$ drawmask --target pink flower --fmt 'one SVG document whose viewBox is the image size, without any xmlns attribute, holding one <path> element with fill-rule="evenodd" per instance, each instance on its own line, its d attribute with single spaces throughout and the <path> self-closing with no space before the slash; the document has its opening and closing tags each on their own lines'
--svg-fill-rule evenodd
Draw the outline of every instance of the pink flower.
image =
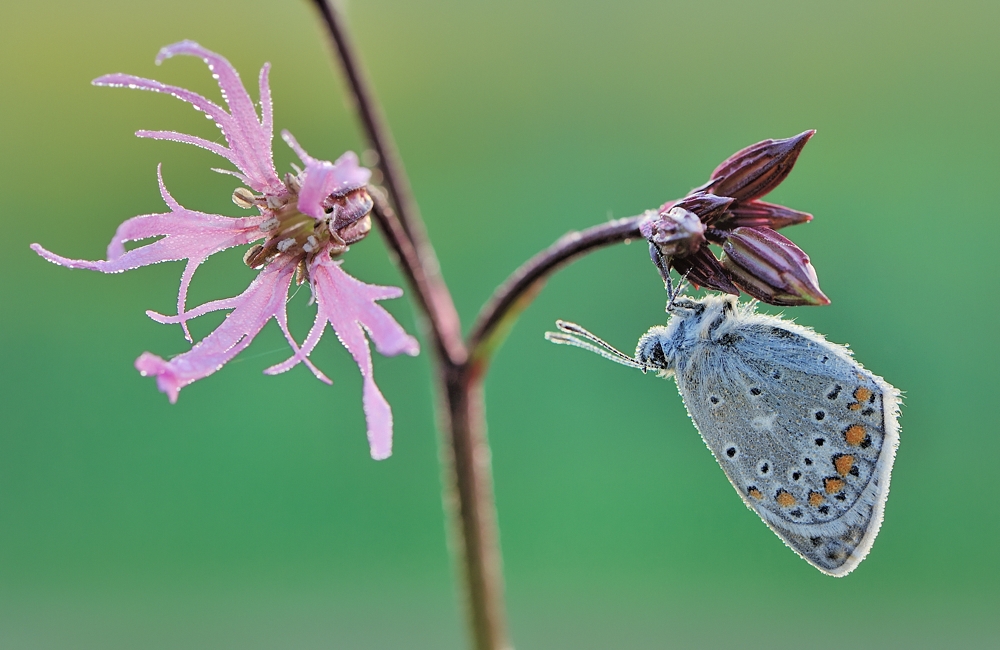
<svg viewBox="0 0 1000 650">
<path fill-rule="evenodd" d="M 235 70 L 226 59 L 188 40 L 161 49 L 156 63 L 179 54 L 201 57 L 213 72 L 229 111 L 191 91 L 120 73 L 96 78 L 94 85 L 132 88 L 170 94 L 204 112 L 221 130 L 229 147 L 194 136 L 168 131 L 138 131 L 137 136 L 195 144 L 226 158 L 240 171 L 216 170 L 234 175 L 249 188 L 237 188 L 232 200 L 243 208 L 256 208 L 259 215 L 239 218 L 204 213 L 184 208 L 168 193 L 158 168 L 160 192 L 170 212 L 133 217 L 122 223 L 108 247 L 107 260 L 90 261 L 64 258 L 33 243 L 32 249 L 47 260 L 63 266 L 115 273 L 165 261 L 188 259 L 181 279 L 176 316 L 147 312 L 156 322 L 180 324 L 190 342 L 187 321 L 212 311 L 231 310 L 222 324 L 188 351 L 168 360 L 145 351 L 136 361 L 136 368 L 145 376 L 156 376 L 159 389 L 174 403 L 181 388 L 216 371 L 245 348 L 272 317 L 277 321 L 294 353 L 288 360 L 263 371 L 275 375 L 303 362 L 322 382 L 332 383 L 308 358 L 329 323 L 358 365 L 364 379 L 363 403 L 372 458 L 383 459 L 391 454 L 392 416 L 390 407 L 373 380 L 369 337 L 382 355 L 418 354 L 418 344 L 376 301 L 402 296 L 402 289 L 361 283 L 341 269 L 339 257 L 370 231 L 372 202 L 366 186 L 370 174 L 350 151 L 333 163 L 311 158 L 286 131 L 282 135 L 306 166 L 280 178 L 274 168 L 271 149 L 273 118 L 266 63 L 259 76 L 261 118 Z M 241 295 L 186 309 L 186 294 L 196 268 L 213 253 L 264 239 L 248 250 L 243 261 L 261 272 Z M 285 305 L 293 278 L 299 284 L 308 282 L 317 306 L 317 318 L 303 346 L 299 346 L 288 331 Z M 127 251 L 124 243 L 154 237 L 162 238 Z"/>
</svg>

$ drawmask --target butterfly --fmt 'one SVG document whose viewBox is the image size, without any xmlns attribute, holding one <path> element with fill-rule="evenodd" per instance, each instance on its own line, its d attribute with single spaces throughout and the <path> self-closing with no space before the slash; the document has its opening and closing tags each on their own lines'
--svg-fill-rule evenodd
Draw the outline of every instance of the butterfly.
<svg viewBox="0 0 1000 650">
<path fill-rule="evenodd" d="M 839 577 L 849 574 L 867 555 L 881 526 L 899 435 L 900 391 L 858 363 L 846 347 L 829 342 L 817 332 L 779 317 L 757 313 L 754 303 L 741 303 L 731 295 L 709 295 L 700 299 L 673 296 L 667 307 L 670 317 L 666 326 L 654 326 L 639 340 L 634 358 L 628 356 L 576 324 L 557 320 L 558 332 L 545 333 L 548 340 L 589 350 L 620 364 L 674 378 L 686 408 L 698 431 L 741 498 L 792 550 L 825 574 Z"/>
</svg>

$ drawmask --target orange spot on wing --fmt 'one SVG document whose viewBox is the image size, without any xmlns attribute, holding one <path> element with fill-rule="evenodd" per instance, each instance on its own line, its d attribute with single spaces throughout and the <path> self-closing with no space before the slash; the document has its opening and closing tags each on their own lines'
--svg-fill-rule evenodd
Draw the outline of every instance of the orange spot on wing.
<svg viewBox="0 0 1000 650">
<path fill-rule="evenodd" d="M 809 504 L 814 507 L 821 505 L 825 501 L 825 497 L 821 494 L 817 492 L 810 492 L 808 498 Z"/>
<path fill-rule="evenodd" d="M 776 500 L 781 506 L 785 507 L 789 507 L 796 504 L 795 498 L 788 492 L 780 489 L 776 496 Z"/>
<path fill-rule="evenodd" d="M 843 480 L 836 478 L 827 478 L 824 482 L 825 491 L 829 494 L 834 494 L 840 492 L 844 488 L 845 484 Z"/>
<path fill-rule="evenodd" d="M 834 459 L 834 464 L 837 471 L 841 476 L 846 476 L 850 471 L 853 466 L 855 459 L 853 455 L 843 455 Z"/>
<path fill-rule="evenodd" d="M 864 441 L 866 434 L 866 430 L 862 425 L 854 424 L 847 428 L 844 433 L 845 439 L 848 444 L 854 446 L 858 446 Z"/>
<path fill-rule="evenodd" d="M 872 392 L 867 388 L 863 387 L 859 387 L 854 391 L 853 395 L 855 399 L 859 402 L 865 402 L 872 396 Z"/>
<path fill-rule="evenodd" d="M 859 402 L 855 402 L 848 405 L 848 408 L 853 411 L 858 411 L 861 407 L 861 403 Z"/>
<path fill-rule="evenodd" d="M 757 488 L 750 488 L 748 492 L 750 496 L 756 499 L 761 499 L 763 495 L 762 494 Z"/>
</svg>

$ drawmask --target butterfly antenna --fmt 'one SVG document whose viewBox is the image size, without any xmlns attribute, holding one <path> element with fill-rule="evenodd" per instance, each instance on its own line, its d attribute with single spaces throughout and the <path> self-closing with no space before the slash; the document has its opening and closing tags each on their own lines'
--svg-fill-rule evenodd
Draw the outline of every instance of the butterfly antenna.
<svg viewBox="0 0 1000 650">
<path fill-rule="evenodd" d="M 560 332 L 545 332 L 546 340 L 558 344 L 569 345 L 590 351 L 616 363 L 646 371 L 646 366 L 640 363 L 630 356 L 625 354 L 582 327 L 572 322 L 557 320 L 556 325 Z"/>
</svg>

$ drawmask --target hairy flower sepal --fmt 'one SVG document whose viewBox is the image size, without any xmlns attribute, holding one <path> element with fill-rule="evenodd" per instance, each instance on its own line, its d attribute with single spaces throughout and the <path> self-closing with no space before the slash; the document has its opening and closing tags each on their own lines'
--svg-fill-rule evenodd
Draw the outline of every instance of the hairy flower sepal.
<svg viewBox="0 0 1000 650">
<path fill-rule="evenodd" d="M 753 297 L 769 304 L 786 306 L 809 305 L 825 305 L 831 302 L 820 290 L 817 275 L 807 255 L 791 241 L 769 228 L 757 228 L 741 227 L 727 233 L 723 249 L 722 265 L 739 288 Z"/>
<path fill-rule="evenodd" d="M 74 260 L 54 254 L 33 243 L 32 248 L 48 261 L 65 266 L 114 273 L 164 261 L 189 260 L 181 278 L 175 317 L 147 311 L 156 322 L 181 324 L 188 339 L 187 321 L 212 311 L 231 310 L 220 326 L 186 352 L 166 360 L 146 351 L 135 361 L 142 375 L 156 377 L 159 389 L 175 402 L 182 387 L 212 374 L 241 352 L 273 317 L 292 349 L 291 359 L 264 371 L 272 375 L 303 363 L 323 382 L 331 382 L 308 358 L 329 323 L 359 367 L 364 380 L 363 403 L 372 457 L 380 459 L 391 455 L 392 415 L 388 404 L 373 380 L 369 338 L 383 355 L 418 354 L 419 345 L 376 301 L 402 296 L 402 289 L 365 284 L 349 276 L 335 260 L 370 231 L 372 200 L 366 189 L 370 174 L 350 151 L 333 163 L 310 157 L 286 131 L 282 135 L 303 162 L 305 168 L 280 178 L 274 169 L 271 147 L 273 124 L 267 65 L 260 71 L 260 118 L 235 69 L 221 56 L 187 40 L 162 49 L 156 63 L 179 54 L 197 56 L 206 62 L 220 86 L 228 111 L 194 92 L 122 73 L 97 78 L 94 84 L 147 90 L 173 95 L 205 113 L 220 128 L 228 146 L 194 136 L 168 131 L 138 131 L 137 136 L 193 144 L 227 158 L 239 171 L 216 170 L 236 176 L 248 187 L 235 190 L 232 201 L 246 209 L 257 208 L 259 215 L 237 218 L 201 213 L 183 207 L 169 194 L 158 171 L 161 194 L 170 212 L 134 217 L 122 223 L 108 247 L 106 260 Z M 186 295 L 193 273 L 213 253 L 264 239 L 244 256 L 247 264 L 261 271 L 242 294 L 186 309 Z M 286 308 L 291 281 L 308 282 L 317 306 L 317 320 L 301 348 L 288 331 Z M 162 238 L 126 251 L 124 243 L 156 237 Z"/>
</svg>

